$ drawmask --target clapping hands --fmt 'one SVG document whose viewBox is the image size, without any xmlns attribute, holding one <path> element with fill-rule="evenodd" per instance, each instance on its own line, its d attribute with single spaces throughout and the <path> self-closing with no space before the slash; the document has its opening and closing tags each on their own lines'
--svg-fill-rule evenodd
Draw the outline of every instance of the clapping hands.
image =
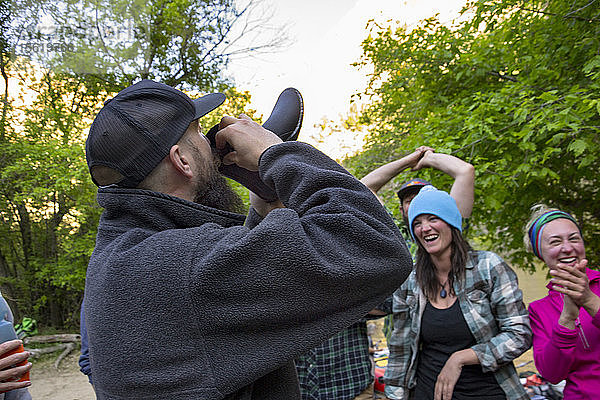
<svg viewBox="0 0 600 400">
<path fill-rule="evenodd" d="M 564 295 L 564 304 L 559 323 L 567 328 L 574 329 L 574 322 L 579 315 L 580 308 L 584 308 L 592 317 L 596 315 L 600 307 L 600 298 L 590 290 L 589 279 L 586 272 L 586 268 L 588 263 L 587 259 L 582 259 L 577 261 L 572 265 L 564 265 L 558 264 L 555 269 L 550 270 L 551 282 L 553 289 Z"/>
</svg>

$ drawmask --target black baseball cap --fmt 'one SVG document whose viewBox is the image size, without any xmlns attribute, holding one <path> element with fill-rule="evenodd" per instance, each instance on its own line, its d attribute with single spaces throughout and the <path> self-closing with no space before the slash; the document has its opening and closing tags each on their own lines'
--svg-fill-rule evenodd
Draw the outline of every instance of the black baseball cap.
<svg viewBox="0 0 600 400">
<path fill-rule="evenodd" d="M 431 185 L 431 183 L 423 179 L 418 178 L 414 178 L 402 184 L 401 188 L 397 191 L 397 195 L 401 203 L 404 197 L 410 194 L 414 193 L 418 193 L 421 189 L 423 187 L 427 185 Z"/>
<path fill-rule="evenodd" d="M 117 182 L 119 186 L 132 188 L 137 186 L 168 154 L 171 147 L 179 141 L 191 123 L 213 110 L 223 103 L 226 97 L 223 93 L 214 93 L 192 100 L 184 93 L 167 85 L 145 79 L 119 92 L 114 98 L 107 100 L 92 123 L 86 143 L 86 160 L 91 173 L 93 166 L 108 166 L 125 176 L 121 181 Z M 99 185 L 92 176 L 94 183 Z"/>
</svg>

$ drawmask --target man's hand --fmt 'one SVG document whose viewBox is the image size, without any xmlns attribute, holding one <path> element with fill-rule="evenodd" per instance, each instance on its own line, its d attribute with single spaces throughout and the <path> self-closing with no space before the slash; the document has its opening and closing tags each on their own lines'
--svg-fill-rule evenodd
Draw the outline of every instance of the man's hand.
<svg viewBox="0 0 600 400">
<path fill-rule="evenodd" d="M 267 202 L 251 191 L 249 193 L 250 202 L 252 207 L 260 216 L 264 218 L 268 213 L 277 208 L 286 208 L 279 199 L 273 202 Z"/>
<path fill-rule="evenodd" d="M 426 157 L 431 158 L 431 155 L 436 152 L 433 148 L 426 146 L 420 146 L 412 153 L 407 156 L 411 158 L 412 163 L 410 166 L 412 171 L 417 171 L 425 167 L 431 166 L 430 162 L 427 159 L 424 163 L 423 159 Z"/>
<path fill-rule="evenodd" d="M 22 342 L 21 340 L 12 340 L 0 344 L 0 394 L 12 390 L 27 387 L 31 385 L 30 381 L 17 382 L 25 373 L 31 369 L 32 364 L 29 361 L 26 365 L 20 366 L 15 366 L 27 360 L 30 354 L 29 352 L 21 352 L 7 356 L 6 354 L 17 349 L 21 346 Z"/>
<path fill-rule="evenodd" d="M 452 155 L 441 153 L 434 153 L 429 147 L 412 170 L 416 171 L 426 167 L 436 169 L 454 178 L 454 182 L 450 191 L 450 195 L 454 198 L 456 202 L 462 217 L 466 218 L 470 217 L 473 208 L 474 196 L 474 184 L 475 174 L 474 167 L 470 164 Z"/>
<path fill-rule="evenodd" d="M 223 163 L 227 165 L 234 164 L 251 171 L 258 171 L 258 162 L 262 153 L 271 146 L 283 142 L 276 134 L 267 130 L 260 125 L 253 121 L 247 116 L 243 114 L 238 118 L 227 116 L 223 117 L 219 125 L 220 130 L 215 137 L 217 149 L 224 149 L 227 143 L 234 149 L 223 157 Z"/>
<path fill-rule="evenodd" d="M 367 187 L 376 194 L 383 186 L 401 172 L 408 168 L 414 168 L 417 164 L 425 152 L 429 151 L 434 152 L 432 148 L 425 146 L 420 146 L 411 153 L 397 160 L 388 163 L 372 171 L 360 180 Z"/>
<path fill-rule="evenodd" d="M 421 157 L 418 159 L 417 163 L 413 166 L 411 170 L 413 171 L 417 171 L 423 168 L 430 167 L 434 166 L 433 165 L 434 159 L 434 153 L 433 149 L 429 149 L 424 150 Z"/>
</svg>

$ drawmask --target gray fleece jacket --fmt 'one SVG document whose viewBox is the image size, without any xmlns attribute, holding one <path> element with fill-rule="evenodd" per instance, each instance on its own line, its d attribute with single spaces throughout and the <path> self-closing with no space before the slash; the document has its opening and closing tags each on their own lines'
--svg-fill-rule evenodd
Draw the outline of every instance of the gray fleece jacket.
<svg viewBox="0 0 600 400">
<path fill-rule="evenodd" d="M 262 220 L 251 210 L 245 225 L 243 216 L 206 207 L 164 194 L 134 189 L 100 188 L 97 201 L 104 209 L 99 225 L 96 246 L 88 266 L 84 307 L 89 338 L 91 368 L 98 399 L 300 399 L 298 385 L 292 360 L 363 316 L 402 284 L 411 270 L 411 259 L 400 233 L 387 213 L 368 189 L 335 162 L 309 145 L 297 142 L 285 142 L 271 147 L 263 153 L 259 165 L 260 178 L 274 189 L 287 208 L 274 210 Z"/>
</svg>

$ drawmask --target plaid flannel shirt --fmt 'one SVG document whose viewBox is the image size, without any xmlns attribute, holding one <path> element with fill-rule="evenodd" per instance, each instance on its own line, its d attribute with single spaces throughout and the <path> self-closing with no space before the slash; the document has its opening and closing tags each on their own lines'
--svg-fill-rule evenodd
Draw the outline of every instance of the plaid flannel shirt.
<svg viewBox="0 0 600 400">
<path fill-rule="evenodd" d="M 333 336 L 327 341 L 295 360 L 302 400 L 338 400 L 353 399 L 366 389 L 373 381 L 373 363 L 369 355 L 369 342 L 365 320 L 382 318 L 380 316 L 366 317 L 357 322 Z M 384 302 L 375 308 L 391 317 L 393 297 L 390 295 Z M 388 209 L 389 214 L 400 228 L 404 226 L 403 222 L 396 219 Z M 405 238 L 407 231 L 400 231 Z M 412 241 L 415 250 L 417 245 Z"/>
<path fill-rule="evenodd" d="M 508 399 L 529 399 L 521 384 L 512 361 L 531 347 L 532 337 L 528 314 L 522 299 L 522 292 L 519 288 L 516 274 L 501 258 L 492 252 L 482 251 L 471 251 L 467 262 L 464 287 L 455 282 L 453 288 L 457 296 L 464 317 L 477 343 L 472 347 L 480 362 L 483 372 L 493 371 L 497 381 L 506 394 Z M 394 294 L 394 330 L 389 344 L 390 354 L 385 374 L 386 394 L 391 399 L 408 399 L 408 391 L 416 385 L 416 372 L 421 323 L 421 319 L 426 303 L 425 297 L 417 285 L 414 270 L 405 283 Z"/>
<path fill-rule="evenodd" d="M 302 400 L 336 400 L 353 399 L 357 396 L 372 383 L 371 362 L 368 351 L 369 345 L 365 320 L 361 320 L 338 333 L 322 344 L 296 359 L 296 368 L 299 380 Z"/>
<path fill-rule="evenodd" d="M 409 232 L 404 222 L 395 218 L 392 213 L 388 209 L 388 212 L 398 227 L 403 238 L 408 248 L 414 262 L 416 257 L 416 253 L 418 246 L 416 242 L 412 237 Z M 391 307 L 384 320 L 384 324 L 382 330 L 386 338 L 386 342 L 389 343 L 393 329 L 393 317 Z M 392 301 L 392 296 L 389 296 L 390 304 Z"/>
</svg>

